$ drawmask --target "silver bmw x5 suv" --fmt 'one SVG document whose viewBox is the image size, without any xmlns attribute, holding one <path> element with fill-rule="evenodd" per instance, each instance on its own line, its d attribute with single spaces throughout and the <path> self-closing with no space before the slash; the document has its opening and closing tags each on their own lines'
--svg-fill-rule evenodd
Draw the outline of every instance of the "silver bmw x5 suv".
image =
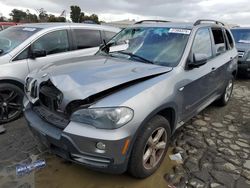
<svg viewBox="0 0 250 188">
<path fill-rule="evenodd" d="M 218 21 L 204 20 L 199 20 L 195 23 L 149 22 L 140 22 L 121 31 L 109 42 L 104 44 L 96 55 L 87 57 L 64 61 L 59 64 L 51 64 L 29 75 L 26 80 L 25 117 L 33 133 L 56 154 L 64 158 L 105 172 L 122 173 L 128 170 L 134 177 L 143 178 L 151 175 L 157 170 L 164 158 L 171 138 L 175 130 L 216 100 L 220 105 L 227 105 L 233 89 L 233 82 L 237 69 L 237 51 L 230 30 Z"/>
</svg>

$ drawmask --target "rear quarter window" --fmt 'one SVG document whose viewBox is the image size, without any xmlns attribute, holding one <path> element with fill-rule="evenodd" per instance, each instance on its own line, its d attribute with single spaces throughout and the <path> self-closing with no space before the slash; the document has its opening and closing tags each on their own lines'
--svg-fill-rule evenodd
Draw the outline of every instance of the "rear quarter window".
<svg viewBox="0 0 250 188">
<path fill-rule="evenodd" d="M 232 49 L 234 46 L 234 44 L 232 36 L 228 30 L 226 29 L 225 31 L 227 39 L 228 39 L 229 49 Z"/>
</svg>

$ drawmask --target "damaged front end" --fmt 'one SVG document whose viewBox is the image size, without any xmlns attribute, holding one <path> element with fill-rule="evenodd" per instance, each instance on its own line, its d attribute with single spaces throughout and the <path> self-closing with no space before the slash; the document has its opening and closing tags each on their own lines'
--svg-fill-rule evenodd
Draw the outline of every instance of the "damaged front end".
<svg viewBox="0 0 250 188">
<path fill-rule="evenodd" d="M 61 129 L 65 129 L 69 123 L 71 118 L 71 115 L 75 112 L 80 109 L 88 108 L 98 101 L 108 96 L 121 90 L 139 83 L 150 79 L 163 74 L 166 72 L 161 72 L 163 73 L 159 73 L 132 80 L 119 84 L 107 89 L 91 95 L 87 96 L 83 99 L 75 99 L 69 100 L 69 96 L 64 97 L 64 93 L 57 88 L 50 78 L 47 78 L 47 80 L 37 80 L 33 78 L 29 77 L 26 80 L 25 92 L 29 100 L 32 104 L 31 105 L 34 112 L 41 118 L 45 121 Z"/>
<path fill-rule="evenodd" d="M 65 113 L 59 109 L 59 107 L 63 99 L 63 93 L 55 87 L 51 81 L 50 80 L 41 82 L 38 86 L 38 81 L 32 78 L 27 78 L 26 80 L 26 84 L 25 91 L 28 98 L 32 104 L 32 110 L 44 120 L 49 123 L 61 129 L 63 129 L 68 125 L 69 121 L 69 116 Z"/>
<path fill-rule="evenodd" d="M 49 148 L 51 152 L 68 160 L 75 162 L 101 170 L 120 173 L 124 172 L 127 168 L 127 156 L 128 147 L 123 149 L 131 140 L 131 134 L 127 131 L 123 131 L 125 124 L 129 124 L 129 122 L 133 122 L 134 114 L 134 110 L 128 106 L 123 106 L 112 104 L 114 101 L 110 101 L 108 106 L 94 107 L 97 103 L 128 88 L 159 76 L 171 71 L 172 68 L 132 63 L 134 64 L 112 62 L 110 66 L 106 69 L 107 64 L 99 64 L 95 67 L 87 66 L 83 68 L 66 69 L 61 66 L 55 70 L 48 70 L 30 74 L 26 81 L 25 88 L 26 96 L 28 100 L 24 113 L 25 117 L 32 132 L 39 140 Z"/>
</svg>

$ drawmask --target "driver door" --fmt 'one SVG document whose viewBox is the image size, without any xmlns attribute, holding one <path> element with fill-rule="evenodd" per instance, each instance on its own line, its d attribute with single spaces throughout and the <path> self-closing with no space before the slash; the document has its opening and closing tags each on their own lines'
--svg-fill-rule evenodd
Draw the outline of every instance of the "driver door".
<svg viewBox="0 0 250 188">
<path fill-rule="evenodd" d="M 195 68 L 187 68 L 185 71 L 183 76 L 186 78 L 186 82 L 185 86 L 181 88 L 183 98 L 182 109 L 182 121 L 185 121 L 196 114 L 210 99 L 214 89 L 213 90 L 214 85 L 213 70 L 214 62 L 213 58 L 212 43 L 211 36 L 209 28 L 200 28 L 196 33 L 190 54 L 192 59 L 193 54 L 203 54 L 207 56 L 207 63 L 199 67 Z"/>
</svg>

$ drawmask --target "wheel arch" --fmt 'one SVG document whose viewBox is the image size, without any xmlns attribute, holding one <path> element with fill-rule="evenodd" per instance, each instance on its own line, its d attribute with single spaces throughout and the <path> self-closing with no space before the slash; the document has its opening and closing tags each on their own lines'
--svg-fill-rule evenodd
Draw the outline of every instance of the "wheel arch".
<svg viewBox="0 0 250 188">
<path fill-rule="evenodd" d="M 150 119 L 151 119 L 156 115 L 160 115 L 167 119 L 168 120 L 170 124 L 171 131 L 173 134 L 177 121 L 177 109 L 178 109 L 176 104 L 174 103 L 167 103 L 157 108 L 150 113 L 143 121 L 140 126 L 138 130 L 142 129 Z"/>
<path fill-rule="evenodd" d="M 176 104 L 174 103 L 167 103 L 157 108 L 150 113 L 142 122 L 135 133 L 131 142 L 131 144 L 127 155 L 126 166 L 129 162 L 130 158 L 135 143 L 138 136 L 146 125 L 148 121 L 154 117 L 156 115 L 160 115 L 164 117 L 168 120 L 170 124 L 171 134 L 173 134 L 177 123 L 177 113 L 178 113 L 177 109 L 178 109 Z"/>
<path fill-rule="evenodd" d="M 148 115 L 142 122 L 136 132 L 133 138 L 130 150 L 132 150 L 134 144 L 136 140 L 137 136 L 142 130 L 146 125 L 148 121 L 154 117 L 156 115 L 160 115 L 167 119 L 168 120 L 170 124 L 171 134 L 173 134 L 176 127 L 177 121 L 177 113 L 178 113 L 177 109 L 178 109 L 176 104 L 172 103 L 168 103 L 159 107 L 154 110 L 149 114 Z"/>
<path fill-rule="evenodd" d="M 156 114 L 154 115 L 160 115 L 167 119 L 169 121 L 171 132 L 172 133 L 174 132 L 176 121 L 176 112 L 174 108 L 172 107 L 168 107 L 166 108 L 165 108 L 160 111 Z"/>
<path fill-rule="evenodd" d="M 5 83 L 12 84 L 18 87 L 23 91 L 24 91 L 24 86 L 23 82 L 19 81 L 20 80 L 8 79 L 1 79 L 0 82 L 0 84 Z"/>
</svg>

